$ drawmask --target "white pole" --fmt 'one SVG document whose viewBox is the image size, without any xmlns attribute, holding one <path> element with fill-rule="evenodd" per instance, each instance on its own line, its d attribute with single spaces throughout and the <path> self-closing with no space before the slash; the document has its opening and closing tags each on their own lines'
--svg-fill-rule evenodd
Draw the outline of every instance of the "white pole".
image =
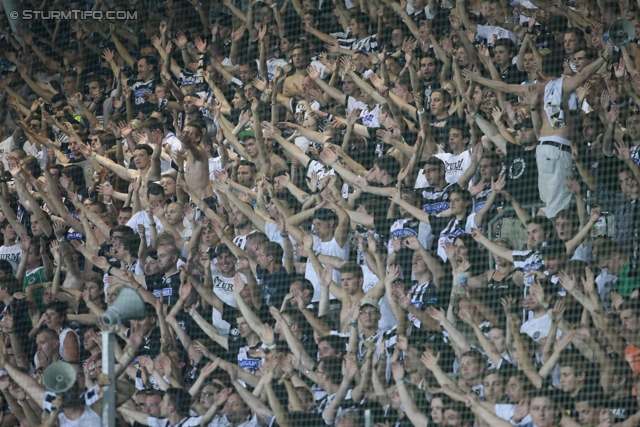
<svg viewBox="0 0 640 427">
<path fill-rule="evenodd" d="M 102 372 L 108 375 L 110 380 L 111 385 L 103 387 L 103 402 L 102 425 L 105 426 L 115 426 L 115 412 L 116 408 L 115 391 L 116 378 L 115 377 L 115 356 L 114 352 L 115 340 L 115 331 L 108 329 L 102 332 Z"/>
</svg>

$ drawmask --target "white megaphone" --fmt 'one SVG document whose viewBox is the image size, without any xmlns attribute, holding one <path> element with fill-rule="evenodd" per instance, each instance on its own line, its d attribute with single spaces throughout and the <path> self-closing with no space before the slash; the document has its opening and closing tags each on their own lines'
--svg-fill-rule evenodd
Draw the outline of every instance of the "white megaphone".
<svg viewBox="0 0 640 427">
<path fill-rule="evenodd" d="M 120 325 L 123 321 L 135 319 L 140 320 L 144 319 L 145 315 L 145 310 L 144 301 L 137 291 L 126 287 L 121 289 L 117 299 L 115 301 L 104 313 L 102 319 L 104 324 L 108 327 L 115 325 Z"/>
<path fill-rule="evenodd" d="M 615 46 L 620 47 L 626 46 L 630 44 L 635 38 L 635 28 L 633 24 L 629 21 L 624 19 L 618 19 L 611 24 L 608 30 L 608 38 Z"/>
<path fill-rule="evenodd" d="M 76 381 L 77 375 L 73 367 L 68 363 L 62 361 L 58 361 L 53 363 L 45 369 L 43 376 L 44 384 L 49 390 L 57 394 L 63 394 L 72 388 Z"/>
</svg>

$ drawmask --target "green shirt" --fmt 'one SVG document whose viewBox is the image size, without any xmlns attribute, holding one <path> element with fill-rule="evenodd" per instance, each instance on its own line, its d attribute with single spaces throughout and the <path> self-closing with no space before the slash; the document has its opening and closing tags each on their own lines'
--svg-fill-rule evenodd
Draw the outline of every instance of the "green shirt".
<svg viewBox="0 0 640 427">
<path fill-rule="evenodd" d="M 617 280 L 614 286 L 615 290 L 622 296 L 627 298 L 631 296 L 632 292 L 636 289 L 640 288 L 640 280 L 636 277 L 630 276 L 631 264 L 629 261 L 624 267 L 619 275 Z"/>
<path fill-rule="evenodd" d="M 23 281 L 23 292 L 26 292 L 27 287 L 41 283 L 44 283 L 48 281 L 45 275 L 44 271 L 44 267 L 39 267 L 30 273 L 26 273 Z M 44 307 L 42 299 L 43 293 L 43 289 L 39 289 L 34 292 L 34 296 L 37 306 L 41 313 L 45 312 L 44 311 Z"/>
</svg>

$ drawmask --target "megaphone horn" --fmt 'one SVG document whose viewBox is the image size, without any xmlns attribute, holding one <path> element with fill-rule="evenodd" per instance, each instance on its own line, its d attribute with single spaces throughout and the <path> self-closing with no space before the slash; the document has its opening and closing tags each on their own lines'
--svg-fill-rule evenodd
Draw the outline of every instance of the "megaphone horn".
<svg viewBox="0 0 640 427">
<path fill-rule="evenodd" d="M 614 45 L 618 47 L 628 46 L 635 38 L 635 28 L 631 22 L 627 20 L 623 19 L 618 19 L 611 24 L 608 30 L 609 38 Z"/>
<path fill-rule="evenodd" d="M 76 381 L 77 375 L 73 367 L 68 363 L 62 361 L 58 361 L 53 363 L 45 369 L 43 376 L 44 384 L 48 389 L 57 394 L 61 394 L 72 388 Z"/>
<path fill-rule="evenodd" d="M 106 326 L 111 326 L 127 320 L 135 319 L 140 320 L 145 318 L 145 312 L 144 301 L 137 291 L 126 287 L 121 289 L 118 297 L 111 306 L 107 309 L 103 315 L 103 321 Z"/>
</svg>

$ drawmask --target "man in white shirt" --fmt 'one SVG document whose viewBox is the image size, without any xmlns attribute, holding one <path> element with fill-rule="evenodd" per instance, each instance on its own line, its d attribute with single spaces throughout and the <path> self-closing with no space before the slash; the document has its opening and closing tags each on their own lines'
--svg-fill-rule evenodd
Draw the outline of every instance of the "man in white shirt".
<svg viewBox="0 0 640 427">
<path fill-rule="evenodd" d="M 144 210 L 141 210 L 133 215 L 126 225 L 130 227 L 134 230 L 137 230 L 140 223 L 145 226 L 145 237 L 149 246 L 151 243 L 150 227 L 155 227 L 157 232 L 160 232 L 164 230 L 159 218 L 154 215 L 153 218 L 153 222 L 150 221 L 148 213 Z M 149 207 L 153 210 L 157 207 L 164 205 L 165 199 L 164 189 L 160 184 L 154 183 L 149 183 L 147 190 L 147 199 Z"/>
</svg>

